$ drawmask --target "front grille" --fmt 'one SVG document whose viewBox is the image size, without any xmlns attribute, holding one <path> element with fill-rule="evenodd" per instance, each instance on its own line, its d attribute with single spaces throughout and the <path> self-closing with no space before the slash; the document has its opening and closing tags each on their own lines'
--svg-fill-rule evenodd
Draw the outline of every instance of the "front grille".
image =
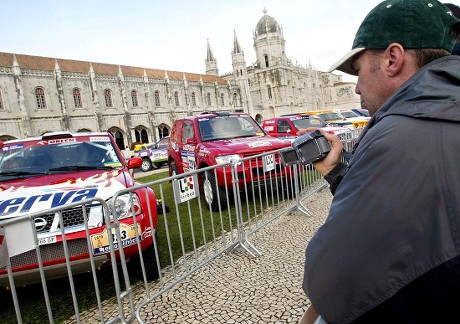
<svg viewBox="0 0 460 324">
<path fill-rule="evenodd" d="M 62 242 L 55 243 L 41 246 L 39 248 L 41 254 L 42 262 L 45 262 L 65 258 L 64 248 Z M 14 256 L 10 258 L 12 268 L 28 265 L 34 264 L 38 263 L 37 258 L 36 250 L 34 248 L 33 250 L 25 252 L 21 254 Z M 67 244 L 69 252 L 69 257 L 78 256 L 84 254 L 88 254 L 87 239 L 76 239 L 74 240 L 67 241 Z M 3 270 L 7 268 L 5 267 L 0 269 Z"/>
<path fill-rule="evenodd" d="M 75 207 L 77 208 L 67 209 L 62 211 L 62 215 L 63 223 L 65 228 L 77 226 L 85 224 L 85 221 L 82 207 Z M 46 222 L 46 226 L 42 229 L 37 228 L 37 232 L 40 233 L 49 232 L 53 223 L 54 219 L 58 217 L 58 213 L 52 213 L 50 214 L 46 214 L 39 217 L 39 218 L 43 218 Z M 87 217 L 88 219 L 91 207 L 88 205 L 85 206 Z"/>
</svg>

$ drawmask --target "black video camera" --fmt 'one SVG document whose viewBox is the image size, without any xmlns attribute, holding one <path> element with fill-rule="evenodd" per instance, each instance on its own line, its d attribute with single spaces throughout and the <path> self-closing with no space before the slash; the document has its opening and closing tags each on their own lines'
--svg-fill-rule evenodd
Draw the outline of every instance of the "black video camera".
<svg viewBox="0 0 460 324">
<path fill-rule="evenodd" d="M 299 162 L 305 165 L 322 159 L 330 152 L 330 147 L 329 143 L 323 135 L 319 130 L 315 130 L 308 133 L 306 133 L 296 138 L 292 143 L 292 147 L 279 152 L 284 165 L 291 165 L 299 163 Z"/>
</svg>

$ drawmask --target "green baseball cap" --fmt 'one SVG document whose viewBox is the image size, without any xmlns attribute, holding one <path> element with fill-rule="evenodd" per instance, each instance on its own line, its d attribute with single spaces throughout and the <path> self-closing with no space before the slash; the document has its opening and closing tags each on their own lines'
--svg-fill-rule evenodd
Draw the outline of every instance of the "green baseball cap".
<svg viewBox="0 0 460 324">
<path fill-rule="evenodd" d="M 358 75 L 351 66 L 351 62 L 356 55 L 366 49 L 385 49 L 392 43 L 398 43 L 407 49 L 421 49 L 426 48 L 441 49 L 445 49 L 451 52 L 455 43 L 455 39 L 460 29 L 460 21 L 454 16 L 449 8 L 443 4 L 435 0 L 388 0 L 380 3 L 368 14 L 361 24 L 356 34 L 351 51 L 329 68 L 328 72 L 335 70 L 339 70 L 352 75 Z"/>
</svg>

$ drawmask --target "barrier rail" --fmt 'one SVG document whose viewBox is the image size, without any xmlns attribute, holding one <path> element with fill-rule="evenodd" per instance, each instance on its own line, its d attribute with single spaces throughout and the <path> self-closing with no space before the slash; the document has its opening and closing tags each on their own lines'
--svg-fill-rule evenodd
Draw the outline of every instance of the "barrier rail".
<svg viewBox="0 0 460 324">
<path fill-rule="evenodd" d="M 297 209 L 308 216 L 313 216 L 302 203 L 303 199 L 327 186 L 321 175 L 315 171 L 312 165 L 281 166 L 277 150 L 262 154 L 153 181 L 117 192 L 109 204 L 102 200 L 91 199 L 0 222 L 0 236 L 6 244 L 1 244 L 0 259 L 8 271 L 8 284 L 10 288 L 17 322 L 23 324 L 22 310 L 26 305 L 20 303 L 22 291 L 18 292 L 15 282 L 18 273 L 14 273 L 12 263 L 18 256 L 27 253 L 35 254 L 40 274 L 41 289 L 49 322 L 62 321 L 81 323 L 97 320 L 102 323 L 130 323 L 136 320 L 143 323 L 156 320 L 148 305 L 155 299 L 222 254 L 237 249 L 245 251 L 253 258 L 261 254 L 251 242 L 251 235 L 280 217 Z M 76 276 L 73 252 L 69 250 L 63 217 L 64 210 L 81 207 L 84 219 L 88 219 L 86 206 L 100 205 L 107 230 L 110 258 L 95 256 L 89 252 L 90 274 Z M 116 248 L 124 243 L 116 202 L 119 198 L 127 195 L 133 200 L 135 193 L 140 194 L 152 187 L 161 203 L 158 210 L 149 204 L 145 212 L 152 225 L 157 214 L 157 227 L 150 232 L 154 239 L 152 246 L 146 249 L 141 246 L 140 239 L 135 242 L 139 256 L 127 260 L 123 249 Z M 34 220 L 40 216 L 55 213 L 55 221 L 59 221 L 62 238 L 62 255 L 65 260 L 67 273 L 65 279 L 58 281 L 60 285 L 69 285 L 70 297 L 67 301 L 61 296 L 50 296 L 49 287 L 54 287 L 55 281 L 47 281 L 42 258 L 48 248 L 56 243 L 40 242 Z M 64 320 L 53 313 L 53 298 L 60 298 L 59 303 L 66 303 L 74 309 L 74 317 Z M 86 241 L 86 251 L 93 251 L 95 245 L 90 226 L 85 221 Z M 341 139 L 347 145 L 355 141 L 359 132 L 354 130 Z M 131 215 L 135 239 L 147 234 L 140 233 L 135 215 Z M 210 206 L 204 194 L 205 189 L 216 198 L 218 203 Z M 88 309 L 81 309 L 81 294 L 86 295 L 84 303 L 90 303 Z M 14 249 L 19 235 L 22 246 L 20 250 Z M 157 269 L 158 279 L 152 280 L 152 271 Z M 74 280 L 80 280 L 80 276 L 87 278 L 75 284 Z M 98 269 L 102 263 L 111 265 Z"/>
</svg>

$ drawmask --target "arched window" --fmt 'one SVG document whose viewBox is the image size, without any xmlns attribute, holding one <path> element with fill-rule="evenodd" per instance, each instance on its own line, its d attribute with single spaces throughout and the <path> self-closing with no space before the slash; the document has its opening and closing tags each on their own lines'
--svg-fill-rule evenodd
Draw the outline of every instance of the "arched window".
<svg viewBox="0 0 460 324">
<path fill-rule="evenodd" d="M 35 89 L 35 93 L 37 105 L 37 109 L 46 109 L 46 104 L 44 88 L 38 87 Z"/>
<path fill-rule="evenodd" d="M 144 143 L 149 143 L 148 132 L 144 127 L 140 126 L 135 129 L 135 137 L 137 142 Z"/>
<path fill-rule="evenodd" d="M 160 106 L 160 93 L 159 91 L 155 91 L 154 93 L 155 103 L 156 106 Z"/>
<path fill-rule="evenodd" d="M 180 106 L 179 97 L 179 93 L 177 90 L 174 94 L 175 106 Z"/>
<path fill-rule="evenodd" d="M 208 92 L 206 96 L 207 104 L 209 106 L 211 106 L 211 94 Z"/>
<path fill-rule="evenodd" d="M 237 94 L 236 91 L 233 95 L 233 104 L 236 108 L 237 104 L 238 106 L 237 101 Z"/>
<path fill-rule="evenodd" d="M 268 96 L 269 99 L 272 99 L 272 91 L 270 86 L 267 86 Z"/>
<path fill-rule="evenodd" d="M 196 96 L 195 92 L 192 92 L 191 97 L 192 106 L 195 107 L 196 107 Z"/>
<path fill-rule="evenodd" d="M 133 107 L 138 107 L 138 99 L 136 90 L 132 90 L 131 95 L 131 96 Z"/>
<path fill-rule="evenodd" d="M 104 93 L 105 99 L 105 100 L 106 107 L 113 107 L 112 100 L 112 95 L 110 90 L 108 89 L 106 89 Z"/>
<path fill-rule="evenodd" d="M 81 95 L 80 89 L 76 88 L 73 89 L 73 93 L 74 107 L 77 108 L 82 108 L 82 104 Z"/>
<path fill-rule="evenodd" d="M 2 92 L 0 90 L 0 110 L 4 110 L 3 100 L 2 96 Z"/>
<path fill-rule="evenodd" d="M 269 62 L 268 55 L 266 55 L 264 56 L 265 62 L 266 67 L 269 67 Z"/>
<path fill-rule="evenodd" d="M 225 106 L 224 95 L 223 93 L 220 94 L 221 106 Z"/>
</svg>

